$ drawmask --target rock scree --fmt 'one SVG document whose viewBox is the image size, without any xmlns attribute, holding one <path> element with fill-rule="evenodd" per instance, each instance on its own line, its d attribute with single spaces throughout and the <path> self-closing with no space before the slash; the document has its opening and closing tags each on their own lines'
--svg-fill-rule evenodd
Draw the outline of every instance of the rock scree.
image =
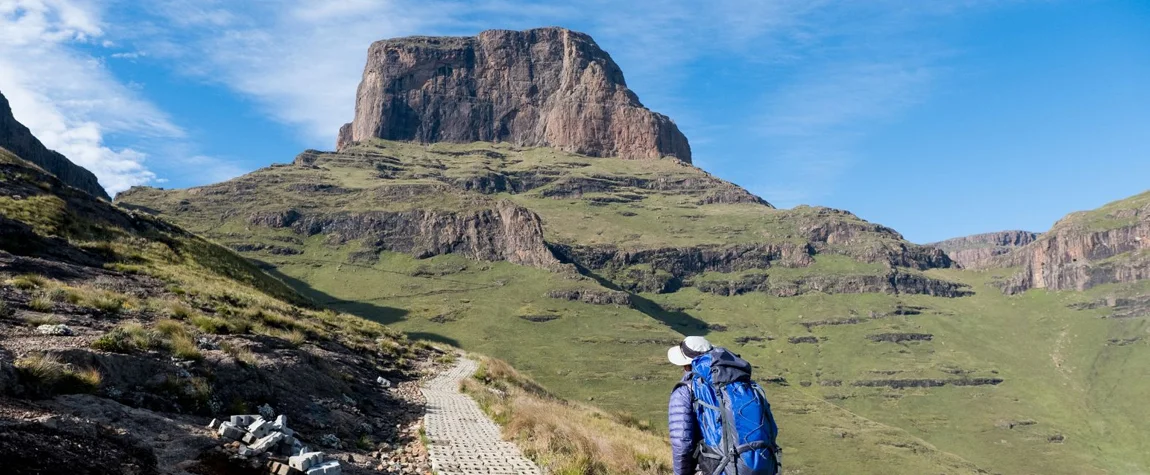
<svg viewBox="0 0 1150 475">
<path fill-rule="evenodd" d="M 524 457 L 516 446 L 502 439 L 499 427 L 483 413 L 475 401 L 459 391 L 460 382 L 474 373 L 478 366 L 475 361 L 461 357 L 455 366 L 431 379 L 422 386 L 421 390 L 426 400 L 425 430 L 433 469 L 440 475 L 457 475 L 481 473 L 527 475 L 538 475 L 542 473 L 536 465 Z"/>
<path fill-rule="evenodd" d="M 377 41 L 371 45 L 357 96 L 354 120 L 339 130 L 337 149 L 373 138 L 424 142 L 508 142 L 521 146 L 549 146 L 584 155 L 638 159 L 671 156 L 690 163 L 691 153 L 687 139 L 667 116 L 647 110 L 627 87 L 620 67 L 586 34 L 556 27 L 519 31 L 489 30 L 472 37 L 410 37 Z"/>
</svg>

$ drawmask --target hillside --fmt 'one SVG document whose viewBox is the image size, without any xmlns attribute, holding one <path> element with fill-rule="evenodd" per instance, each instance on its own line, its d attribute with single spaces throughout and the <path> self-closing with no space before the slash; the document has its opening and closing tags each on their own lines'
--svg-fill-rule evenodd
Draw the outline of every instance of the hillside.
<svg viewBox="0 0 1150 475">
<path fill-rule="evenodd" d="M 414 386 L 422 361 L 435 351 L 378 324 L 333 311 L 320 311 L 312 302 L 232 252 L 159 219 L 123 210 L 68 185 L 31 163 L 0 148 L 0 459 L 5 473 L 174 474 L 256 473 L 241 460 L 230 459 L 206 426 L 213 417 L 260 412 L 263 407 L 288 416 L 299 440 L 345 458 L 344 473 L 364 473 L 375 465 L 367 455 L 382 441 L 410 448 L 413 462 L 408 473 L 423 473 L 414 456 L 421 449 L 415 425 L 422 412 Z M 396 382 L 396 391 L 382 391 L 376 381 L 381 376 Z"/>
<path fill-rule="evenodd" d="M 780 211 L 741 189 L 680 161 L 599 158 L 504 144 L 417 144 L 372 140 L 335 153 L 307 151 L 288 165 L 276 165 L 227 182 L 188 190 L 133 189 L 116 198 L 121 205 L 165 216 L 257 260 L 316 301 L 402 329 L 413 337 L 433 339 L 506 359 L 560 396 L 630 413 L 659 427 L 674 371 L 663 362 L 664 349 L 685 334 L 701 334 L 734 348 L 757 365 L 760 378 L 769 381 L 789 444 L 788 465 L 821 473 L 866 467 L 876 473 L 907 470 L 984 470 L 1014 472 L 1042 467 L 1048 473 L 1089 473 L 1124 464 L 1146 465 L 1135 448 L 1143 439 L 1129 422 L 1145 416 L 1145 409 L 1124 404 L 1094 406 L 1095 381 L 1129 377 L 1128 363 L 1091 365 L 1123 354 L 1132 361 L 1148 358 L 1139 321 L 1089 318 L 1107 310 L 1089 303 L 1111 294 L 1003 296 L 992 284 L 1002 273 L 975 275 L 953 269 L 942 252 L 908 243 L 893 231 L 838 210 L 804 207 Z M 1113 425 L 1101 432 L 1085 422 L 1098 419 Z M 1139 294 L 1137 289 L 1105 289 L 1098 292 Z M 1092 452 L 1098 464 L 1077 457 Z"/>
</svg>

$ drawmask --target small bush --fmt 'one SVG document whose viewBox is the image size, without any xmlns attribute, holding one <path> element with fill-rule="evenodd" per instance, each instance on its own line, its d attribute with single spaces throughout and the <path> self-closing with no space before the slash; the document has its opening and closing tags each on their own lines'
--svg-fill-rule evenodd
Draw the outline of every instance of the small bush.
<svg viewBox="0 0 1150 475">
<path fill-rule="evenodd" d="M 164 335 L 170 337 L 180 335 L 189 335 L 189 331 L 181 322 L 170 319 L 158 321 L 155 325 L 155 330 Z"/>
<path fill-rule="evenodd" d="M 180 320 L 187 320 L 191 318 L 195 315 L 195 311 L 183 303 L 177 302 L 170 302 L 165 307 L 163 312 L 172 318 Z"/>
<path fill-rule="evenodd" d="M 252 328 L 251 322 L 239 319 L 230 319 L 218 317 L 212 317 L 201 315 L 191 317 L 191 323 L 205 333 L 216 334 L 244 334 L 249 332 Z"/>
<path fill-rule="evenodd" d="M 291 345 L 297 347 L 303 345 L 307 340 L 307 334 L 301 331 L 297 330 L 293 330 L 287 334 L 285 338 Z"/>
<path fill-rule="evenodd" d="M 65 288 L 58 287 L 52 289 L 45 294 L 46 297 L 53 302 L 64 302 L 68 301 L 68 297 L 69 293 Z"/>
<path fill-rule="evenodd" d="M 39 295 L 30 300 L 28 305 L 29 309 L 39 312 L 50 312 L 53 308 L 53 301 L 44 295 Z"/>
<path fill-rule="evenodd" d="M 21 382 L 28 386 L 34 393 L 46 397 L 55 394 L 88 393 L 95 392 L 102 380 L 102 376 L 98 369 L 92 368 L 75 370 L 55 356 L 38 353 L 16 361 L 15 365 Z"/>
<path fill-rule="evenodd" d="M 8 304 L 5 300 L 0 300 L 0 318 L 7 318 L 13 316 L 15 312 Z"/>
<path fill-rule="evenodd" d="M 36 327 L 43 325 L 55 325 L 64 322 L 61 318 L 55 315 L 29 315 L 24 319 L 29 326 Z"/>
<path fill-rule="evenodd" d="M 193 337 L 185 334 L 183 335 L 176 335 L 171 338 L 171 350 L 174 356 L 178 358 L 190 360 L 201 360 L 203 356 L 198 347 Z"/>
<path fill-rule="evenodd" d="M 162 334 L 154 330 L 148 329 L 138 323 L 130 322 L 116 327 L 92 343 L 93 348 L 99 350 L 118 353 L 129 353 L 140 350 L 162 349 L 165 345 Z"/>
<path fill-rule="evenodd" d="M 241 363 L 247 365 L 255 365 L 257 361 L 254 353 L 245 347 L 233 344 L 229 342 L 222 342 L 220 345 L 221 349 Z"/>
<path fill-rule="evenodd" d="M 228 326 L 226 320 L 216 317 L 210 317 L 202 315 L 192 316 L 190 320 L 192 324 L 205 333 L 214 334 L 228 334 Z"/>
<path fill-rule="evenodd" d="M 12 278 L 8 282 L 8 284 L 23 290 L 30 290 L 42 287 L 47 284 L 47 280 L 42 276 L 31 274 L 26 274 Z"/>
</svg>

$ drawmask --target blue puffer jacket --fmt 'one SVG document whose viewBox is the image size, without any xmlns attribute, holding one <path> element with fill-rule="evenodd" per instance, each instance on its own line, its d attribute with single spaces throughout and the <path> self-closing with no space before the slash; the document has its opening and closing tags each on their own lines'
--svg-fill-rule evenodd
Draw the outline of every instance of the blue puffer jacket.
<svg viewBox="0 0 1150 475">
<path fill-rule="evenodd" d="M 688 373 L 684 375 L 682 382 L 686 385 L 679 385 L 672 392 L 669 403 L 669 430 L 674 469 L 674 475 L 696 475 L 696 461 L 694 455 L 696 446 L 702 438 L 697 422 L 693 406 L 693 400 Z"/>
</svg>

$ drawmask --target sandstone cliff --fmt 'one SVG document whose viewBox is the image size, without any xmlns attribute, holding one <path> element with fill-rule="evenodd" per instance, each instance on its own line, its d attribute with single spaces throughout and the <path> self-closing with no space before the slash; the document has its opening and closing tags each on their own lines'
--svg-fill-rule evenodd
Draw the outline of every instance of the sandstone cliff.
<svg viewBox="0 0 1150 475">
<path fill-rule="evenodd" d="M 983 269 L 997 264 L 997 257 L 1008 253 L 1017 248 L 1028 245 L 1036 240 L 1040 234 L 1026 231 L 1014 230 L 979 234 L 946 240 L 928 245 L 942 250 L 953 260 L 964 268 L 971 269 Z"/>
<path fill-rule="evenodd" d="M 64 155 L 46 148 L 27 128 L 15 119 L 7 99 L 0 93 L 0 147 L 8 150 L 14 154 L 38 166 L 57 177 L 66 184 L 84 191 L 94 196 L 108 200 L 111 199 L 92 173 L 68 160 Z"/>
<path fill-rule="evenodd" d="M 623 158 L 657 158 L 669 155 L 690 163 L 691 153 L 687 139 L 669 118 L 646 109 L 626 86 L 621 69 L 588 35 L 560 28 L 543 28 L 524 31 L 489 30 L 474 37 L 413 37 L 378 41 L 369 47 L 367 63 L 357 93 L 355 120 L 340 129 L 337 148 L 344 149 L 348 144 L 374 138 L 425 142 L 508 142 L 523 146 L 547 146 L 591 156 L 615 156 Z"/>
<path fill-rule="evenodd" d="M 1100 209 L 1072 214 L 1061 220 L 1034 242 L 1012 253 L 999 258 L 998 264 L 1004 266 L 1020 266 L 1023 270 L 1003 285 L 1006 293 L 1017 293 L 1033 288 L 1043 288 L 1055 290 L 1083 290 L 1100 284 L 1150 279 L 1150 191 L 1142 194 L 1106 205 Z"/>
</svg>

